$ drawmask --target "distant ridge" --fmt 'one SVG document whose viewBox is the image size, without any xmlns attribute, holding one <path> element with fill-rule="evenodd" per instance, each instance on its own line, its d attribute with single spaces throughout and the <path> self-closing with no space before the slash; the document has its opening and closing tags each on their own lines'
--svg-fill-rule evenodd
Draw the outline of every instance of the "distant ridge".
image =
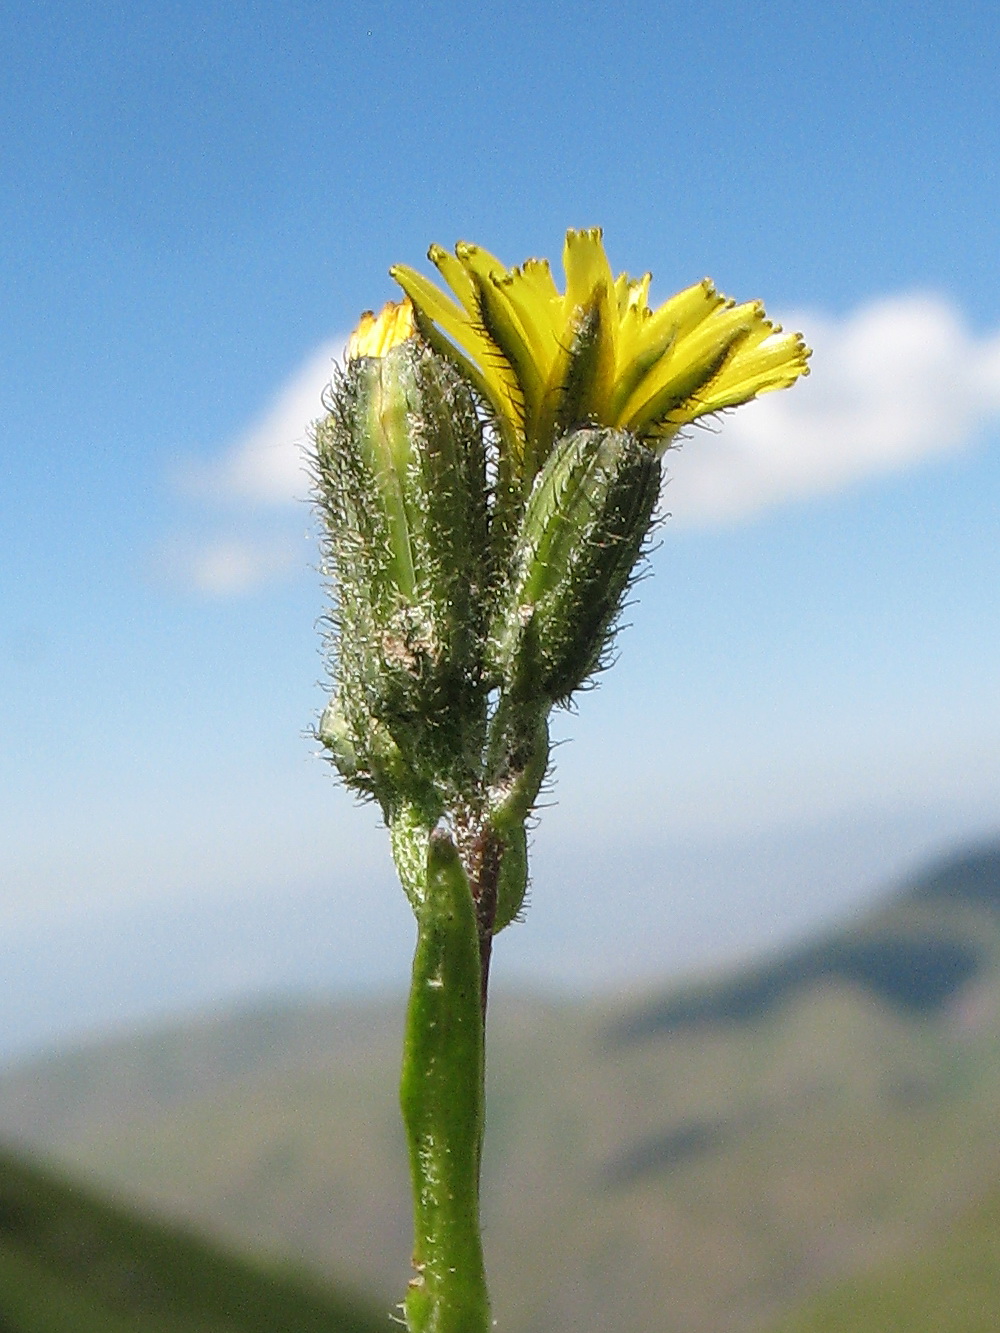
<svg viewBox="0 0 1000 1333">
<path fill-rule="evenodd" d="M 860 988 L 903 1015 L 927 1016 L 940 1011 L 992 961 L 992 953 L 965 932 L 950 933 L 940 923 L 931 931 L 908 922 L 906 909 L 912 904 L 964 904 L 1000 911 L 1000 845 L 991 845 L 943 860 L 898 893 L 879 917 L 854 929 L 842 930 L 786 954 L 772 963 L 754 966 L 720 982 L 700 984 L 655 999 L 613 1026 L 610 1040 L 628 1042 L 702 1026 L 757 1021 L 804 990 L 824 981 L 845 982 Z"/>
<path fill-rule="evenodd" d="M 988 907 L 1000 912 L 1000 844 L 989 844 L 969 851 L 959 856 L 942 859 L 903 892 L 905 896 L 917 901 L 938 899 L 967 902 Z"/>
</svg>

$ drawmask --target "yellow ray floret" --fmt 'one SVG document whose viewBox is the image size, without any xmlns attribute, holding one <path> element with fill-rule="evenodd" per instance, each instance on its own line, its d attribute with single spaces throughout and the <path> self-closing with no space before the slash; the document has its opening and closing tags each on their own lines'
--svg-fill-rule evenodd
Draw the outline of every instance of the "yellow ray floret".
<svg viewBox="0 0 1000 1333">
<path fill-rule="evenodd" d="M 459 242 L 453 255 L 434 245 L 429 254 L 454 296 L 409 267 L 397 265 L 390 271 L 412 301 L 421 332 L 454 359 L 491 403 L 509 445 L 517 449 L 529 473 L 539 466 L 559 432 L 585 422 L 624 428 L 662 449 L 691 421 L 791 384 L 807 371 L 808 350 L 799 334 L 786 334 L 768 320 L 759 301 L 738 305 L 721 295 L 707 279 L 675 295 L 655 310 L 648 303 L 650 276 L 612 275 L 599 229 L 568 231 L 564 248 L 565 292 L 559 292 L 546 260 L 531 259 L 511 270 L 481 247 Z"/>
<path fill-rule="evenodd" d="M 413 308 L 408 298 L 400 302 L 387 302 L 377 316 L 371 311 L 365 311 L 361 316 L 357 327 L 349 339 L 346 355 L 349 361 L 363 357 L 382 357 L 393 347 L 414 335 L 415 329 Z"/>
</svg>

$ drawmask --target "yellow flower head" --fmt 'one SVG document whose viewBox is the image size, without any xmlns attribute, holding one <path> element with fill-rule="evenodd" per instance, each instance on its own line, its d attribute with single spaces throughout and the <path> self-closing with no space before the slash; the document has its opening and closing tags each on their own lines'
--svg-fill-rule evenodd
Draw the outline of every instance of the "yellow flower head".
<svg viewBox="0 0 1000 1333">
<path fill-rule="evenodd" d="M 563 257 L 567 289 L 558 291 L 547 260 L 531 259 L 511 270 L 482 248 L 461 242 L 452 255 L 435 245 L 428 253 L 457 300 L 410 267 L 397 265 L 390 271 L 412 301 L 420 331 L 440 350 L 455 359 L 495 409 L 506 446 L 518 452 L 517 469 L 528 484 L 561 432 L 583 422 L 627 429 L 662 452 L 688 422 L 791 384 L 807 371 L 808 350 L 799 334 L 787 335 L 768 320 L 759 301 L 739 305 L 721 295 L 707 279 L 675 295 L 655 310 L 648 303 L 650 277 L 612 276 L 599 229 L 567 232 Z"/>
<path fill-rule="evenodd" d="M 387 302 L 377 317 L 372 311 L 365 311 L 361 316 L 357 327 L 349 339 L 346 356 L 350 360 L 366 357 L 382 357 L 392 348 L 415 334 L 413 306 L 407 298 L 401 302 Z"/>
</svg>

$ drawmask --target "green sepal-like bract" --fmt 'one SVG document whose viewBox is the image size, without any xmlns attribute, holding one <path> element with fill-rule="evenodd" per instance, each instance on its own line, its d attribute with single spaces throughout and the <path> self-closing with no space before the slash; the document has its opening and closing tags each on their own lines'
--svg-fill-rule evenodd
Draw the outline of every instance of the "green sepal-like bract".
<svg viewBox="0 0 1000 1333">
<path fill-rule="evenodd" d="M 497 934 L 514 921 L 518 919 L 524 905 L 528 883 L 528 855 L 526 830 L 523 824 L 508 833 L 500 863 L 498 879 L 495 916 L 492 928 L 493 934 Z"/>
<path fill-rule="evenodd" d="M 389 821 L 392 855 L 400 881 L 415 914 L 419 915 L 425 900 L 427 883 L 427 857 L 432 833 L 437 820 L 428 817 L 428 811 L 408 802 L 399 802 L 392 810 Z"/>
<path fill-rule="evenodd" d="M 523 516 L 514 553 L 512 577 L 494 623 L 492 638 L 498 670 L 513 700 L 545 700 L 548 705 L 566 701 L 600 665 L 611 638 L 624 595 L 648 533 L 659 490 L 660 464 L 653 452 L 629 432 L 585 427 L 561 437 L 538 475 Z"/>
</svg>

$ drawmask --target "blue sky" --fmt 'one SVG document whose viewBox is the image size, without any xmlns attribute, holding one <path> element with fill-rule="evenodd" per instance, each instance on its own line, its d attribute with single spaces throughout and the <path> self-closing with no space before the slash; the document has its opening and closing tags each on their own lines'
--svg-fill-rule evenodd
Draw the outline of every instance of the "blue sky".
<svg viewBox="0 0 1000 1333">
<path fill-rule="evenodd" d="M 997 70 L 1000 38 L 994 6 L 877 4 L 534 5 L 15 3 L 3 6 L 0 300 L 0 533 L 0 791 L 0 958 L 17 995 L 0 1024 L 0 1052 L 266 989 L 384 985 L 405 975 L 411 928 L 374 815 L 338 791 L 304 735 L 322 705 L 316 620 L 323 604 L 298 452 L 329 365 L 361 311 L 393 296 L 389 263 L 421 264 L 429 241 L 478 240 L 509 262 L 558 253 L 567 226 L 602 225 L 614 268 L 652 272 L 658 299 L 706 274 L 739 300 L 757 296 L 816 347 L 811 380 L 691 437 L 671 463 L 666 523 L 613 672 L 562 724 L 554 798 L 536 833 L 532 910 L 498 945 L 499 976 L 572 986 L 614 985 L 734 958 L 850 912 L 928 853 L 999 829 L 1000 309 Z"/>
</svg>

